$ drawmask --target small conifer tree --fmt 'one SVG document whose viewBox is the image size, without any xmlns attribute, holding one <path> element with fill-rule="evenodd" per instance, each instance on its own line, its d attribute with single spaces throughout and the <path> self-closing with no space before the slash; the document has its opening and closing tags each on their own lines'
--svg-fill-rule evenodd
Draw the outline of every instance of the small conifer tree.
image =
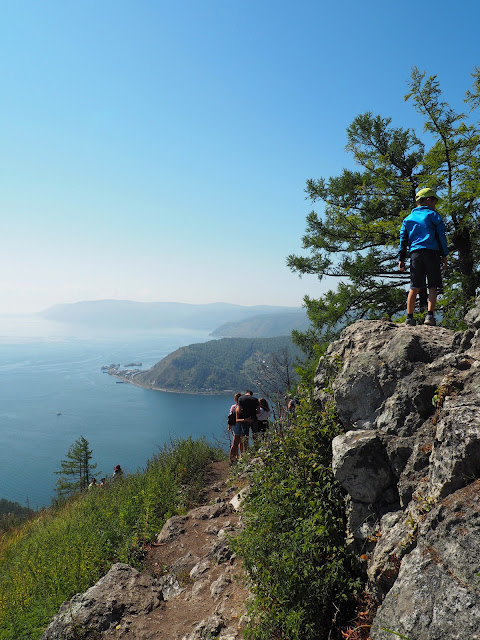
<svg viewBox="0 0 480 640">
<path fill-rule="evenodd" d="M 82 435 L 69 449 L 64 460 L 61 461 L 61 470 L 54 472 L 60 476 L 56 484 L 56 490 L 59 498 L 64 498 L 72 495 L 87 488 L 91 478 L 91 474 L 97 467 L 97 463 L 91 463 L 92 455 L 92 451 L 89 447 L 89 443 Z"/>
</svg>

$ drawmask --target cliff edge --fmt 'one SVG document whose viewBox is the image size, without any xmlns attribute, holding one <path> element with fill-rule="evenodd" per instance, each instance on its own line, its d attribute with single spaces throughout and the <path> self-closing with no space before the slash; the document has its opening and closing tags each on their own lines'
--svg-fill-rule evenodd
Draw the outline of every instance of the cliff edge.
<svg viewBox="0 0 480 640">
<path fill-rule="evenodd" d="M 348 537 L 365 566 L 369 588 L 380 603 L 371 631 L 371 640 L 385 640 L 393 637 L 385 628 L 414 640 L 472 640 L 480 635 L 480 301 L 467 315 L 468 331 L 456 333 L 439 327 L 401 325 L 386 321 L 359 321 L 344 330 L 339 340 L 331 344 L 316 373 L 317 400 L 321 403 L 326 402 L 325 384 L 332 376 L 332 367 L 339 369 L 330 386 L 345 433 L 335 438 L 332 444 L 334 474 L 347 493 Z"/>
</svg>

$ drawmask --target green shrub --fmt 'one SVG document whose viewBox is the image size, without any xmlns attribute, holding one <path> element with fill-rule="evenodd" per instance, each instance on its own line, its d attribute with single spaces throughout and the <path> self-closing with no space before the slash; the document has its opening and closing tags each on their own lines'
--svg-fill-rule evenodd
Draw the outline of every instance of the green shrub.
<svg viewBox="0 0 480 640">
<path fill-rule="evenodd" d="M 313 402 L 302 400 L 292 428 L 269 444 L 262 456 L 263 464 L 258 467 L 248 496 L 245 501 L 245 517 L 246 527 L 235 543 L 237 552 L 241 555 L 252 584 L 254 599 L 251 612 L 252 620 L 246 636 L 255 640 L 283 639 L 294 640 L 319 640 L 336 635 L 331 622 L 339 617 L 339 611 L 346 610 L 360 584 L 355 575 L 355 562 L 345 545 L 344 498 L 331 470 L 331 441 L 340 431 L 332 408 L 320 413 Z"/>
<path fill-rule="evenodd" d="M 116 562 L 125 562 L 140 568 L 146 547 L 155 537 L 169 516 L 186 510 L 202 479 L 202 471 L 209 462 L 224 457 L 220 450 L 212 447 L 204 440 L 193 441 L 189 438 L 164 447 L 149 463 L 145 472 L 140 472 L 76 496 L 58 508 L 45 510 L 21 527 L 1 537 L 0 558 L 0 640 L 33 640 L 39 638 L 44 628 L 63 602 L 94 584 Z"/>
</svg>

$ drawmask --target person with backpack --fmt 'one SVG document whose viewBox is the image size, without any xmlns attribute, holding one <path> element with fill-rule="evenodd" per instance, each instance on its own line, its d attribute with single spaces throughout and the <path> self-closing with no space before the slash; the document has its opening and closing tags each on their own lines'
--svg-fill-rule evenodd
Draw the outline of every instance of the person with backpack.
<svg viewBox="0 0 480 640">
<path fill-rule="evenodd" d="M 254 428 L 260 408 L 259 401 L 253 394 L 253 391 L 247 390 L 244 394 L 240 396 L 238 400 L 236 413 L 237 417 L 237 423 L 242 422 L 243 434 L 243 445 L 245 450 L 247 450 L 249 445 L 249 437 L 250 427 Z"/>
<path fill-rule="evenodd" d="M 237 415 L 236 413 L 238 400 L 242 394 L 237 392 L 234 396 L 235 403 L 231 407 L 227 419 L 228 430 L 232 432 L 233 438 L 229 454 L 229 459 L 231 465 L 239 458 L 239 454 L 243 453 L 243 431 L 241 423 L 237 423 Z"/>
</svg>

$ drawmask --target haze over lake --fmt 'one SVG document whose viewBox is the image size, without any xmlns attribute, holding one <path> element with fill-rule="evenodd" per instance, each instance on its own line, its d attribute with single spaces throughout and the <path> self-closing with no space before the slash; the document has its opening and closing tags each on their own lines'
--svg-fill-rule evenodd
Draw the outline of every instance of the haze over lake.
<svg viewBox="0 0 480 640">
<path fill-rule="evenodd" d="M 81 434 L 87 439 L 93 450 L 93 461 L 98 462 L 98 476 L 111 474 L 114 465 L 120 463 L 128 473 L 142 468 L 159 447 L 173 438 L 204 435 L 210 440 L 218 439 L 223 446 L 228 446 L 225 415 L 230 405 L 230 397 L 165 393 L 143 389 L 127 384 L 117 384 L 116 379 L 102 372 L 100 367 L 114 362 L 124 364 L 141 361 L 143 369 L 149 368 L 169 353 L 181 346 L 211 339 L 208 332 L 177 329 L 167 330 L 117 331 L 82 328 L 51 322 L 36 316 L 0 316 L 0 496 L 34 508 L 50 504 L 56 480 L 54 473 L 70 447 Z"/>
</svg>

